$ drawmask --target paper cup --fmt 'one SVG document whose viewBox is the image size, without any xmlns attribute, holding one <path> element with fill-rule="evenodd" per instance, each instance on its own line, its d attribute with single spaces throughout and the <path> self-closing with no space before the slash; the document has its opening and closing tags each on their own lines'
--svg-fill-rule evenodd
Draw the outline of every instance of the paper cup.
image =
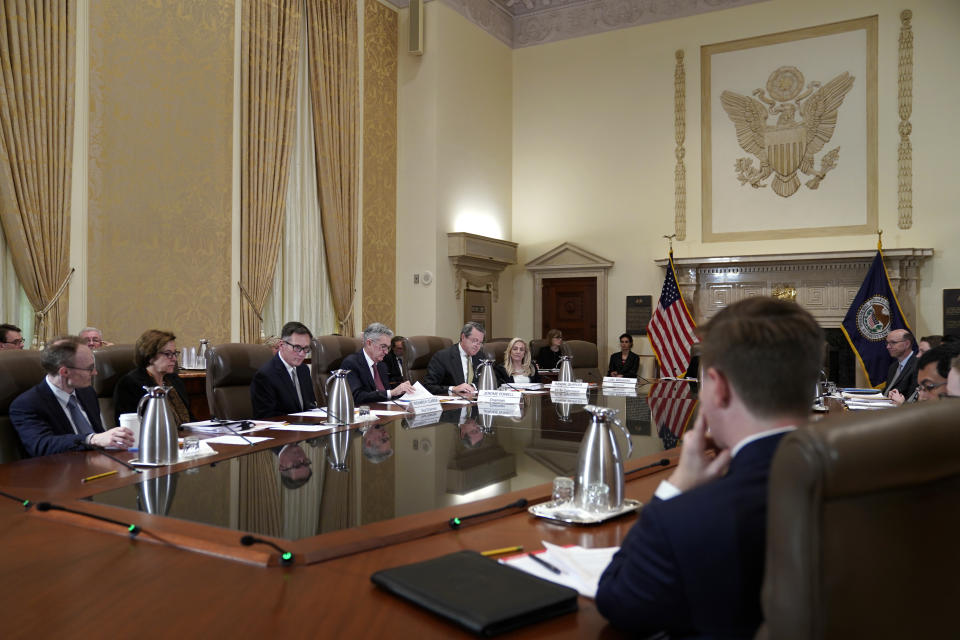
<svg viewBox="0 0 960 640">
<path fill-rule="evenodd" d="M 119 426 L 128 428 L 134 433 L 134 442 L 133 447 L 138 448 L 139 444 L 141 425 L 139 416 L 135 413 L 127 413 L 119 415 Z"/>
</svg>

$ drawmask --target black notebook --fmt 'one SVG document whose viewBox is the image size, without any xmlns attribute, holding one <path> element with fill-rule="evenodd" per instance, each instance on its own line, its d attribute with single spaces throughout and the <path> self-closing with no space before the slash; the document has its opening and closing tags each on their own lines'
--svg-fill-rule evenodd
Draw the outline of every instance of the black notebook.
<svg viewBox="0 0 960 640">
<path fill-rule="evenodd" d="M 429 610 L 477 634 L 490 636 L 576 610 L 578 593 L 573 589 L 544 580 L 471 551 L 461 551 L 426 561 L 379 571 L 371 575 L 371 580 L 380 587 Z"/>
</svg>

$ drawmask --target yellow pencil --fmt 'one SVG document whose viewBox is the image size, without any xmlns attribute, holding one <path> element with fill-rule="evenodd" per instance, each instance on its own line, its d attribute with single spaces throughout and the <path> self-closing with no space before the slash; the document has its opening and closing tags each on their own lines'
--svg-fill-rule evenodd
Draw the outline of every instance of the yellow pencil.
<svg viewBox="0 0 960 640">
<path fill-rule="evenodd" d="M 102 473 L 98 474 L 88 477 L 82 479 L 81 482 L 84 483 L 102 478 L 118 474 L 118 470 L 113 470 Z"/>
<path fill-rule="evenodd" d="M 523 546 L 512 546 L 508 547 L 483 551 L 481 553 L 482 556 L 491 556 L 502 555 L 508 553 L 519 552 L 523 550 Z"/>
</svg>

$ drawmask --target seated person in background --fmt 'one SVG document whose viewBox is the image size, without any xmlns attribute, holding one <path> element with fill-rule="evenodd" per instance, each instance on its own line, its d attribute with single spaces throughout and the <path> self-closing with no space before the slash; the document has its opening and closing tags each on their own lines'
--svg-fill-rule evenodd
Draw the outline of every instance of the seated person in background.
<svg viewBox="0 0 960 640">
<path fill-rule="evenodd" d="M 685 434 L 678 466 L 646 505 L 601 578 L 596 597 L 597 609 L 616 626 L 639 636 L 664 631 L 668 637 L 752 638 L 762 620 L 761 589 L 764 572 L 768 476 L 772 459 L 783 435 L 808 420 L 824 344 L 824 334 L 811 315 L 796 303 L 755 296 L 722 309 L 703 329 L 698 417 L 691 431 Z"/>
<path fill-rule="evenodd" d="M 392 388 L 408 379 L 408 374 L 407 365 L 404 361 L 405 351 L 405 337 L 396 335 L 391 338 L 390 345 L 390 349 L 384 358 L 389 374 L 389 383 Z"/>
<path fill-rule="evenodd" d="M 890 366 L 888 373 L 884 394 L 896 404 L 902 404 L 911 397 L 916 389 L 917 359 L 914 355 L 914 338 L 912 334 L 904 329 L 890 331 L 886 339 L 886 348 L 889 354 L 895 360 Z"/>
<path fill-rule="evenodd" d="M 354 400 L 355 405 L 388 401 L 414 390 L 410 382 L 401 382 L 393 389 L 389 388 L 388 366 L 382 361 L 390 348 L 390 342 L 393 332 L 383 324 L 374 322 L 364 330 L 362 350 L 344 357 L 340 368 L 350 372 L 347 378 Z"/>
<path fill-rule="evenodd" d="M 79 334 L 80 338 L 84 340 L 90 349 L 97 349 L 104 347 L 113 346 L 113 343 L 104 341 L 100 330 L 94 327 L 85 327 Z"/>
<path fill-rule="evenodd" d="M 946 396 L 952 398 L 960 398 L 960 355 L 959 355 L 953 359 L 951 368 L 948 374 L 948 379 L 946 387 L 947 391 Z"/>
<path fill-rule="evenodd" d="M 510 341 L 504 355 L 504 361 L 502 365 L 497 365 L 495 369 L 499 383 L 541 383 L 541 377 L 538 372 L 536 365 L 532 363 L 531 355 L 524 340 L 518 337 Z"/>
<path fill-rule="evenodd" d="M 931 335 L 922 337 L 918 343 L 917 357 L 921 356 L 926 352 L 941 345 L 943 341 L 943 337 L 939 335 Z"/>
<path fill-rule="evenodd" d="M 97 396 L 91 385 L 96 372 L 93 353 L 78 336 L 59 337 L 48 343 L 41 354 L 41 363 L 47 374 L 44 380 L 15 399 L 9 409 L 10 420 L 29 456 L 40 456 L 95 447 L 126 449 L 134 444 L 134 433 L 123 426 L 105 430 L 102 424 Z"/>
<path fill-rule="evenodd" d="M 459 342 L 434 354 L 428 365 L 428 370 L 422 385 L 435 395 L 469 395 L 475 393 L 476 370 L 480 363 L 479 352 L 483 344 L 485 332 L 478 323 L 469 322 L 461 329 Z"/>
<path fill-rule="evenodd" d="M 943 396 L 947 395 L 947 382 L 952 362 L 960 353 L 960 342 L 948 342 L 928 351 L 918 359 L 917 367 L 918 397 L 919 402 L 934 400 L 938 400 Z"/>
<path fill-rule="evenodd" d="M 24 349 L 24 341 L 22 337 L 22 330 L 14 325 L 5 323 L 0 325 L 0 350 L 4 350 L 11 349 L 20 350 Z"/>
<path fill-rule="evenodd" d="M 548 341 L 538 352 L 535 358 L 536 365 L 542 369 L 555 369 L 559 368 L 560 357 L 566 353 L 563 347 L 563 341 L 562 332 L 556 329 L 552 329 L 547 332 L 545 339 Z"/>
<path fill-rule="evenodd" d="M 638 374 L 639 364 L 639 356 L 632 352 L 633 340 L 629 334 L 625 333 L 620 335 L 619 339 L 621 351 L 611 355 L 608 370 L 608 376 L 615 377 L 636 378 Z"/>
<path fill-rule="evenodd" d="M 264 339 L 263 344 L 269 347 L 272 351 L 275 356 L 278 353 L 282 345 L 282 340 L 277 336 L 273 335 Z"/>
<path fill-rule="evenodd" d="M 276 417 L 314 408 L 317 405 L 309 368 L 304 362 L 311 348 L 312 334 L 306 326 L 299 322 L 292 321 L 285 324 L 281 331 L 279 351 L 254 374 L 250 389 L 254 418 L 261 419 Z"/>
<path fill-rule="evenodd" d="M 188 396 L 184 383 L 177 373 L 177 357 L 179 353 L 176 348 L 175 335 L 167 331 L 152 329 L 144 332 L 135 343 L 134 361 L 137 367 L 130 371 L 118 381 L 114 391 L 114 407 L 116 416 L 126 413 L 136 413 L 141 399 L 145 394 L 145 387 L 165 386 L 173 388 L 167 397 L 176 425 L 191 421 Z"/>
</svg>

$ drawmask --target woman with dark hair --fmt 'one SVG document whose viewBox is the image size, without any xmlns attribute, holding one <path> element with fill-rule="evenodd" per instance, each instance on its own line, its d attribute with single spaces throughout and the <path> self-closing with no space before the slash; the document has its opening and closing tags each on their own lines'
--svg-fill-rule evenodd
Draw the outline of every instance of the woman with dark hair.
<svg viewBox="0 0 960 640">
<path fill-rule="evenodd" d="M 639 364 L 639 356 L 632 352 L 633 340 L 629 334 L 625 333 L 619 337 L 621 351 L 618 353 L 613 353 L 610 357 L 607 376 L 616 377 L 636 378 L 638 374 Z"/>
<path fill-rule="evenodd" d="M 535 360 L 538 367 L 542 369 L 555 369 L 559 368 L 560 357 L 566 353 L 563 347 L 563 339 L 561 331 L 557 329 L 552 329 L 547 332 L 545 337 L 547 344 L 540 349 Z"/>
<path fill-rule="evenodd" d="M 119 417 L 122 413 L 135 413 L 138 405 L 145 392 L 143 387 L 166 386 L 174 389 L 167 397 L 177 425 L 193 420 L 189 410 L 188 396 L 183 382 L 176 373 L 178 353 L 175 342 L 176 336 L 170 332 L 152 329 L 143 333 L 136 342 L 134 359 L 137 366 L 118 381 L 114 394 L 114 403 L 115 415 Z"/>
</svg>

